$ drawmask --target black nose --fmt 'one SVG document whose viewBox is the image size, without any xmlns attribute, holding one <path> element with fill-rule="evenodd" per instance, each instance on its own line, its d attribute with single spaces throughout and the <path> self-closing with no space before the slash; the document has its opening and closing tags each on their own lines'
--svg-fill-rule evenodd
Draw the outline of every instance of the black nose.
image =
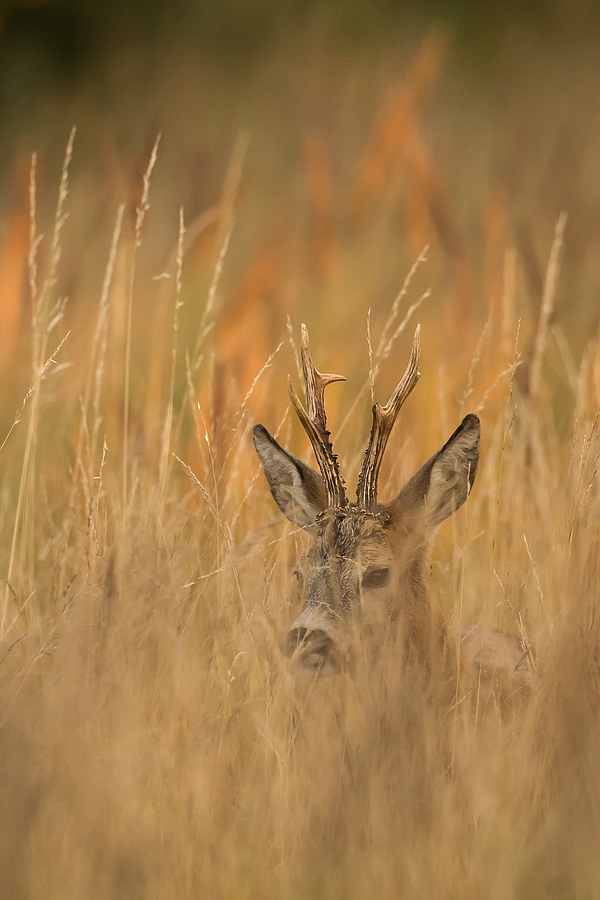
<svg viewBox="0 0 600 900">
<path fill-rule="evenodd" d="M 287 654 L 296 658 L 297 662 L 303 666 L 320 672 L 324 670 L 330 672 L 339 671 L 339 661 L 333 640 L 326 632 L 320 629 L 308 629 L 304 627 L 297 627 L 290 630 L 287 641 Z"/>
</svg>

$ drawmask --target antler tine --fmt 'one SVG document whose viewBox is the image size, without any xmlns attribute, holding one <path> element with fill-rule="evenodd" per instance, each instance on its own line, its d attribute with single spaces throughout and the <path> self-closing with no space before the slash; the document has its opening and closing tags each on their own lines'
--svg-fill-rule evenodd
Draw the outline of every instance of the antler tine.
<svg viewBox="0 0 600 900">
<path fill-rule="evenodd" d="M 372 407 L 373 421 L 370 437 L 357 486 L 357 499 L 359 507 L 371 512 L 375 512 L 377 501 L 378 477 L 386 445 L 400 409 L 414 388 L 420 376 L 418 369 L 420 354 L 420 324 L 415 331 L 410 359 L 403 377 L 392 394 L 387 404 L 383 408 L 378 402 Z"/>
<path fill-rule="evenodd" d="M 301 351 L 308 412 L 304 408 L 291 382 L 291 377 L 288 378 L 288 390 L 292 404 L 310 440 L 327 489 L 329 507 L 344 507 L 347 503 L 345 486 L 339 470 L 338 462 L 330 441 L 330 433 L 327 428 L 324 400 L 324 390 L 328 384 L 338 381 L 346 381 L 345 376 L 319 373 L 314 365 L 311 354 L 307 327 L 302 323 L 301 330 Z"/>
<path fill-rule="evenodd" d="M 301 326 L 301 351 L 303 371 L 304 376 L 309 417 L 314 421 L 326 443 L 330 446 L 329 435 L 326 425 L 326 416 L 324 404 L 324 391 L 328 384 L 347 380 L 341 375 L 319 373 L 313 362 L 310 348 L 308 331 L 304 322 Z"/>
</svg>

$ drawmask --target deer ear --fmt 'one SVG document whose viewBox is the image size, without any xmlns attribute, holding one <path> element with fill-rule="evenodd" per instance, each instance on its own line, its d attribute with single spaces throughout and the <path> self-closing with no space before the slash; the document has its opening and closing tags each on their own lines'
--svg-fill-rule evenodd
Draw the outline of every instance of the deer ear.
<svg viewBox="0 0 600 900">
<path fill-rule="evenodd" d="M 299 459 L 290 454 L 281 447 L 262 425 L 256 425 L 253 430 L 254 445 L 258 454 L 273 497 L 279 508 L 292 524 L 305 528 L 313 525 L 317 514 L 327 508 L 327 495 L 325 485 L 321 475 Z"/>
<path fill-rule="evenodd" d="M 424 464 L 405 486 L 392 505 L 415 513 L 425 511 L 427 524 L 435 528 L 458 509 L 465 501 L 474 482 L 479 458 L 480 424 L 478 417 L 470 413 L 442 448 Z"/>
</svg>

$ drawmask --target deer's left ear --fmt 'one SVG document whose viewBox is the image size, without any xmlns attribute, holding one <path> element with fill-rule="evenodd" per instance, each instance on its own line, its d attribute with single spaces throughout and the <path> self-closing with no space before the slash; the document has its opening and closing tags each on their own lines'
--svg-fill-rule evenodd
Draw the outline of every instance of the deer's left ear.
<svg viewBox="0 0 600 900">
<path fill-rule="evenodd" d="M 391 506 L 415 513 L 425 512 L 428 525 L 435 528 L 458 509 L 465 501 L 474 482 L 479 458 L 480 426 L 479 418 L 473 414 L 469 414 L 442 448 L 423 465 L 404 487 Z"/>
<path fill-rule="evenodd" d="M 327 494 L 323 479 L 319 473 L 281 447 L 262 425 L 256 425 L 253 430 L 253 440 L 273 497 L 279 508 L 292 523 L 303 528 L 310 528 L 314 523 L 316 516 L 327 507 Z"/>
</svg>

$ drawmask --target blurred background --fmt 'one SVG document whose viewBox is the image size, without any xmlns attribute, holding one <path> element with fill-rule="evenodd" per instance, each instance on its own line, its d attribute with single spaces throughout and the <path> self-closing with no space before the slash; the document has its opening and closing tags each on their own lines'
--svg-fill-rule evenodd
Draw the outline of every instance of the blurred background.
<svg viewBox="0 0 600 900">
<path fill-rule="evenodd" d="M 591 0 L 99 0 L 0 2 L 0 636 L 0 880 L 6 896 L 18 898 L 259 897 L 475 897 L 519 898 L 598 897 L 600 496 L 600 4 Z M 261 421 L 286 447 L 309 460 L 308 440 L 288 409 L 287 374 L 299 385 L 297 346 L 302 321 L 308 324 L 316 367 L 349 376 L 327 393 L 328 420 L 351 492 L 368 433 L 372 401 L 368 372 L 377 368 L 373 394 L 384 402 L 405 368 L 415 323 L 422 322 L 421 380 L 392 434 L 381 474 L 382 499 L 390 498 L 472 410 L 482 419 L 482 454 L 474 495 L 437 538 L 430 583 L 452 631 L 471 623 L 507 628 L 537 649 L 539 681 L 527 713 L 482 719 L 461 689 L 447 716 L 406 685 L 396 654 L 385 654 L 378 679 L 323 679 L 303 703 L 280 651 L 298 611 L 291 569 L 307 542 L 276 511 L 252 444 L 251 425 Z"/>
<path fill-rule="evenodd" d="M 407 303 L 432 288 L 420 311 L 427 360 L 454 359 L 466 370 L 489 317 L 499 322 L 491 346 L 483 348 L 490 379 L 512 358 L 517 320 L 521 319 L 521 349 L 535 332 L 554 227 L 562 210 L 569 214 L 552 324 L 557 330 L 555 376 L 558 410 L 567 369 L 597 335 L 600 280 L 600 4 L 591 0 L 519 2 L 357 0 L 297 1 L 108 0 L 101 4 L 80 0 L 3 2 L 0 10 L 0 358 L 5 387 L 0 412 L 10 418 L 16 406 L 11 384 L 22 393 L 29 380 L 31 303 L 26 265 L 30 242 L 29 175 L 32 151 L 37 153 L 37 207 L 40 267 L 47 265 L 62 159 L 72 125 L 77 127 L 55 294 L 69 297 L 64 318 L 73 332 L 69 360 L 86 362 L 118 206 L 125 203 L 124 240 L 131 242 L 146 167 L 157 135 L 162 134 L 150 192 L 150 207 L 136 264 L 131 397 L 149 423 L 166 389 L 165 369 L 173 301 L 172 280 L 181 206 L 186 224 L 181 351 L 195 343 L 218 258 L 231 231 L 219 286 L 211 352 L 218 372 L 243 395 L 291 321 L 295 329 L 304 318 L 327 353 L 329 368 L 365 373 L 368 363 L 365 335 L 368 309 L 375 343 L 407 272 L 426 246 L 428 261 L 418 269 Z M 112 378 L 121 384 L 126 312 L 116 297 L 111 314 Z M 438 380 L 437 361 L 428 370 Z"/>
</svg>

